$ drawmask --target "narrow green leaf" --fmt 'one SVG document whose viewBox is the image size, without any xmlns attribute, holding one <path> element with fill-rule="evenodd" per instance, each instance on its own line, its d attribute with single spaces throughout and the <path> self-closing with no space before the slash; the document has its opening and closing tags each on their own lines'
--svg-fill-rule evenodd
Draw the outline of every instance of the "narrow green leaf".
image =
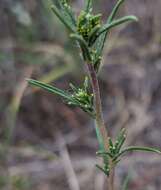
<svg viewBox="0 0 161 190">
<path fill-rule="evenodd" d="M 102 156 L 107 155 L 112 158 L 114 156 L 109 152 L 99 151 L 95 153 L 99 156 Z"/>
<path fill-rule="evenodd" d="M 84 108 L 76 98 L 71 96 L 71 95 L 66 92 L 62 90 L 57 88 L 50 85 L 48 85 L 39 81 L 31 79 L 27 79 L 27 80 L 29 83 L 30 84 L 43 89 L 46 90 L 47 90 L 47 91 L 60 96 L 66 100 L 68 104 L 71 103 L 71 105 L 80 107 L 82 109 L 87 112 L 92 116 L 94 115 L 89 111 Z"/>
<path fill-rule="evenodd" d="M 30 84 L 43 89 L 54 94 L 61 96 L 65 100 L 68 105 L 80 107 L 83 111 L 87 112 L 91 117 L 95 118 L 95 113 L 94 115 L 92 104 L 90 106 L 90 104 L 87 100 L 87 102 L 77 98 L 77 97 L 67 92 L 52 86 L 36 80 L 31 79 L 27 79 L 27 80 L 29 83 Z M 78 89 L 72 84 L 70 84 L 70 86 L 74 92 L 75 93 L 79 92 L 78 91 Z"/>
<path fill-rule="evenodd" d="M 121 24 L 126 23 L 124 22 L 138 21 L 137 17 L 136 17 L 132 15 L 128 16 L 126 16 L 119 19 L 113 21 L 113 22 L 105 24 L 100 30 L 98 36 L 114 27 Z"/>
<path fill-rule="evenodd" d="M 124 136 L 125 138 L 126 133 L 126 129 L 124 128 L 122 128 L 118 134 L 116 140 L 118 143 Z"/>
<path fill-rule="evenodd" d="M 89 79 L 86 75 L 84 82 L 84 86 L 83 84 L 85 92 L 87 93 L 89 85 Z"/>
<path fill-rule="evenodd" d="M 92 46 L 96 40 L 97 38 L 97 34 L 100 29 L 100 27 L 102 26 L 99 25 L 95 26 L 92 30 L 89 35 L 89 46 Z"/>
<path fill-rule="evenodd" d="M 82 36 L 79 35 L 74 33 L 75 34 L 71 34 L 70 37 L 76 40 L 80 43 L 82 44 L 85 49 L 88 49 L 87 43 L 85 41 L 82 37 Z"/>
<path fill-rule="evenodd" d="M 116 148 L 116 153 L 119 153 L 121 148 L 124 143 L 126 139 L 126 130 L 124 127 L 120 132 L 116 140 L 115 146 Z"/>
<path fill-rule="evenodd" d="M 84 0 L 86 1 L 85 4 L 85 12 L 91 12 L 92 8 L 92 0 Z"/>
<path fill-rule="evenodd" d="M 147 147 L 140 147 L 132 146 L 124 149 L 118 154 L 116 156 L 113 160 L 115 160 L 119 157 L 123 155 L 125 153 L 131 151 L 142 151 L 156 153 L 161 154 L 161 153 L 158 149 Z"/>
<path fill-rule="evenodd" d="M 83 111 L 87 112 L 92 118 L 95 118 L 95 113 L 93 112 L 93 108 L 89 106 L 90 107 L 86 107 L 86 101 L 85 104 L 79 100 L 74 96 L 73 96 L 62 90 L 57 88 L 50 85 L 48 85 L 39 81 L 31 79 L 27 79 L 27 80 L 29 83 L 30 84 L 43 89 L 54 94 L 61 96 L 66 101 L 68 105 L 80 107 Z M 77 91 L 77 89 L 73 86 L 75 85 L 70 84 L 71 88 L 75 91 Z"/>
<path fill-rule="evenodd" d="M 62 11 L 58 10 L 58 8 L 54 5 L 52 5 L 51 8 L 52 10 L 55 14 L 60 20 L 71 32 L 75 32 L 75 31 L 67 21 L 64 17 L 64 15 L 60 12 Z"/>
<path fill-rule="evenodd" d="M 109 144 L 112 148 L 113 147 L 113 143 L 111 138 L 109 138 Z"/>
<path fill-rule="evenodd" d="M 31 79 L 27 79 L 27 80 L 29 83 L 30 84 L 43 89 L 48 91 L 49 92 L 56 94 L 68 100 L 71 100 L 70 96 L 66 92 L 62 90 L 47 84 L 41 82 L 36 80 Z"/>
<path fill-rule="evenodd" d="M 89 116 L 93 118 L 94 120 L 95 118 L 95 114 L 94 113 L 90 111 L 85 108 L 80 107 L 83 111 L 89 114 Z"/>
<path fill-rule="evenodd" d="M 124 2 L 126 0 L 118 0 L 111 13 L 109 17 L 108 18 L 107 23 L 111 23 L 116 15 L 120 7 Z"/>
<path fill-rule="evenodd" d="M 102 54 L 102 53 L 106 39 L 109 31 L 105 31 L 107 32 L 101 34 L 101 35 L 97 40 L 95 45 L 98 53 L 98 56 L 101 56 Z M 118 1 L 114 7 L 110 15 L 107 20 L 106 24 L 110 24 L 113 20 L 115 16 L 118 11 L 119 8 L 124 1 L 125 0 L 118 0 Z"/>
<path fill-rule="evenodd" d="M 59 2 L 61 9 L 61 14 L 63 14 L 63 16 L 66 21 L 66 23 L 67 21 L 72 28 L 74 32 L 75 31 L 77 23 L 76 25 L 76 21 L 74 13 L 72 10 L 72 9 L 68 3 L 69 2 L 60 2 L 59 0 Z"/>
<path fill-rule="evenodd" d="M 122 187 L 122 190 L 128 190 L 128 186 L 131 178 L 131 176 L 129 172 L 128 174 L 124 180 Z"/>
<path fill-rule="evenodd" d="M 100 35 L 99 38 L 97 38 L 95 45 L 96 50 L 97 48 L 98 56 L 102 56 L 102 54 L 104 46 L 109 30 L 105 32 Z M 111 13 L 107 20 L 106 25 L 107 23 L 107 25 L 111 23 L 116 15 L 120 7 L 123 3 L 125 0 L 118 0 Z"/>
<path fill-rule="evenodd" d="M 73 91 L 74 92 L 76 93 L 78 90 L 71 82 L 69 85 Z"/>
<path fill-rule="evenodd" d="M 100 166 L 96 164 L 96 167 L 106 175 L 109 176 L 109 170 L 107 170 L 107 171 Z"/>
<path fill-rule="evenodd" d="M 120 159 L 118 160 L 112 160 L 114 166 L 115 166 L 122 160 Z"/>
</svg>

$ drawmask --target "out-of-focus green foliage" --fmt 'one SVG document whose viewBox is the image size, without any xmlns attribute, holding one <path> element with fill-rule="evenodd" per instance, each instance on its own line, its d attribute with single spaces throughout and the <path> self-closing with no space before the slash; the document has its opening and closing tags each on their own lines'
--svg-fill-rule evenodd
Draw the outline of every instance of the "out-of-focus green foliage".
<svg viewBox="0 0 161 190">
<path fill-rule="evenodd" d="M 16 190 L 27 190 L 31 188 L 31 185 L 29 180 L 23 177 L 19 176 L 13 176 L 11 180 L 12 184 L 12 188 Z"/>
</svg>

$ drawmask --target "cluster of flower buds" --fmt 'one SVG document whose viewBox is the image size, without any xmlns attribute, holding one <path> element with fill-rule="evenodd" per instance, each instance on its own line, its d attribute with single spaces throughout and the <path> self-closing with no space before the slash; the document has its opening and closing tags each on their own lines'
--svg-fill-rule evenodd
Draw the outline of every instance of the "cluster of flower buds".
<svg viewBox="0 0 161 190">
<path fill-rule="evenodd" d="M 78 18 L 77 23 L 77 30 L 80 35 L 87 41 L 89 40 L 90 35 L 94 29 L 102 27 L 101 26 L 101 14 L 94 15 L 89 12 L 81 11 L 81 12 Z"/>
<path fill-rule="evenodd" d="M 94 66 L 95 71 L 98 72 L 102 59 L 102 58 L 96 49 L 92 49 L 94 50 L 91 50 L 91 56 L 92 62 Z"/>
<path fill-rule="evenodd" d="M 161 154 L 161 153 L 158 149 L 146 147 L 142 147 L 132 146 L 125 148 L 123 148 L 124 143 L 126 139 L 126 130 L 127 129 L 123 128 L 118 135 L 115 142 L 114 143 L 110 137 L 108 140 L 109 148 L 108 152 L 102 150 L 97 152 L 97 155 L 103 158 L 103 166 L 96 165 L 98 169 L 99 168 L 102 171 L 108 176 L 110 171 L 109 160 L 111 160 L 114 167 L 115 166 L 120 162 L 122 156 L 126 153 L 134 151 L 138 151 L 151 152 Z"/>
<path fill-rule="evenodd" d="M 69 6 L 68 1 L 66 0 L 60 0 L 63 6 Z"/>
<path fill-rule="evenodd" d="M 101 59 L 105 41 L 106 41 L 107 34 L 110 30 L 112 28 L 123 23 L 133 21 L 137 21 L 136 17 L 132 15 L 119 18 L 120 19 L 115 19 L 116 14 L 124 0 L 118 0 L 108 19 L 106 23 L 101 22 L 101 14 L 93 14 L 92 4 L 92 0 L 85 0 L 85 6 L 78 17 L 77 16 L 73 11 L 71 6 L 69 4 L 68 0 L 59 0 L 56 5 L 53 4 L 51 8 L 55 14 L 60 20 L 68 29 L 70 32 L 70 37 L 77 41 L 81 50 L 81 53 L 84 60 L 85 61 L 93 64 L 97 72 L 99 70 L 100 62 L 101 64 Z M 97 51 L 94 55 L 93 51 Z"/>
<path fill-rule="evenodd" d="M 86 77 L 83 85 L 80 89 L 80 87 L 77 87 L 72 84 L 70 84 L 71 90 L 69 91 L 65 91 L 50 85 L 44 83 L 36 80 L 30 79 L 29 78 L 28 82 L 33 85 L 41 88 L 48 91 L 49 92 L 57 95 L 61 97 L 62 97 L 66 104 L 70 105 L 71 106 L 78 107 L 80 108 L 87 113 L 92 117 L 94 118 L 95 116 L 93 105 L 93 94 L 89 92 L 89 88 L 88 77 Z M 71 91 L 72 89 L 72 93 Z"/>
<path fill-rule="evenodd" d="M 73 102 L 74 101 L 69 101 L 68 104 L 69 105 L 77 106 L 81 108 L 84 111 L 94 116 L 93 111 L 93 94 L 89 92 L 88 78 L 85 78 L 84 84 L 82 88 L 78 88 L 76 87 L 72 84 L 70 84 L 70 86 L 73 92 L 71 95 L 72 99 L 76 100 Z"/>
</svg>

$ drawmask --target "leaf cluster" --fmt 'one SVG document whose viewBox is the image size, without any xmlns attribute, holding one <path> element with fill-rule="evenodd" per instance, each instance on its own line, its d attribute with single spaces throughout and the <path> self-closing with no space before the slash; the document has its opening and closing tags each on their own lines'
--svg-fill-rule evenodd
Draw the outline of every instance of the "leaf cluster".
<svg viewBox="0 0 161 190">
<path fill-rule="evenodd" d="M 75 32 L 76 26 L 76 19 L 73 11 L 67 0 L 58 0 L 54 5 L 52 2 L 51 8 L 54 13 L 67 28 L 69 31 L 74 32 Z"/>
<path fill-rule="evenodd" d="M 35 80 L 31 79 L 27 79 L 29 83 L 30 84 L 48 91 L 49 92 L 57 95 L 61 97 L 64 101 L 67 104 L 74 107 L 78 107 L 82 109 L 83 111 L 88 113 L 90 116 L 94 118 L 95 116 L 94 110 L 93 107 L 93 94 L 89 92 L 89 87 L 88 78 L 85 78 L 85 80 L 83 86 L 79 88 L 75 86 L 71 83 L 70 85 L 70 89 L 69 91 L 65 91 L 50 85 L 48 85 L 42 82 Z"/>
<path fill-rule="evenodd" d="M 115 142 L 114 143 L 110 137 L 109 140 L 109 151 L 102 151 L 102 150 L 97 152 L 97 155 L 103 158 L 104 161 L 103 166 L 104 167 L 97 165 L 96 164 L 97 168 L 98 168 L 102 171 L 108 176 L 110 171 L 109 159 L 110 160 L 112 161 L 112 166 L 115 167 L 119 162 L 124 154 L 130 152 L 136 151 L 140 151 L 151 152 L 161 154 L 161 153 L 158 149 L 154 148 L 145 147 L 135 146 L 131 146 L 126 148 L 122 148 L 124 143 L 126 139 L 126 132 L 125 128 L 123 128 L 118 135 Z"/>
<path fill-rule="evenodd" d="M 119 0 L 109 17 L 106 23 L 102 24 L 101 18 L 101 14 L 94 15 L 92 9 L 92 0 L 85 0 L 85 5 L 83 10 L 81 11 L 79 16 L 76 16 L 72 8 L 67 0 L 58 0 L 53 4 L 52 2 L 51 8 L 54 13 L 70 32 L 70 37 L 74 39 L 80 47 L 84 61 L 88 61 L 90 63 L 94 65 L 94 69 L 98 72 L 101 61 L 102 52 L 107 33 L 111 28 L 128 21 L 135 21 L 138 19 L 134 16 L 129 16 L 123 17 L 119 19 L 114 19 L 117 12 L 120 6 L 123 2 L 123 0 Z M 84 111 L 94 118 L 95 114 L 93 108 L 93 95 L 87 91 L 87 86 L 84 85 L 82 88 L 77 88 L 72 84 L 70 85 L 72 93 L 57 88 L 46 84 L 39 81 L 28 79 L 29 83 L 38 87 L 42 88 L 59 96 L 63 98 L 68 105 L 80 107 Z"/>
<path fill-rule="evenodd" d="M 108 32 L 114 27 L 124 23 L 133 21 L 137 21 L 136 17 L 132 15 L 119 18 L 115 19 L 117 13 L 121 5 L 123 4 L 124 0 L 118 0 L 116 4 L 111 13 L 107 19 L 107 20 L 104 24 L 101 20 L 101 14 L 93 14 L 92 4 L 92 0 L 85 0 L 85 5 L 83 10 L 81 11 L 79 16 L 77 17 L 69 4 L 66 0 L 60 0 L 57 6 L 56 5 L 52 5 L 52 9 L 55 14 L 65 26 L 69 29 L 70 33 L 70 37 L 76 40 L 79 45 L 81 49 L 82 55 L 84 60 L 94 64 L 96 70 L 98 72 L 101 61 L 102 53 L 107 36 Z M 93 56 L 93 52 L 95 52 L 94 54 Z"/>
</svg>

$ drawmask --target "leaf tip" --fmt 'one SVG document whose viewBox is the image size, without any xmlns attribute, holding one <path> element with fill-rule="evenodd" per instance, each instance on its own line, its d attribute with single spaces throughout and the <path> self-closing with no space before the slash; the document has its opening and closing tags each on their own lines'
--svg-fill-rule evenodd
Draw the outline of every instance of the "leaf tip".
<svg viewBox="0 0 161 190">
<path fill-rule="evenodd" d="M 159 150 L 156 151 L 156 152 L 161 155 L 161 151 Z"/>
<path fill-rule="evenodd" d="M 138 17 L 134 16 L 131 16 L 131 20 L 136 21 L 134 22 L 138 22 L 139 21 Z"/>
<path fill-rule="evenodd" d="M 71 37 L 69 38 L 74 38 L 75 36 L 75 34 L 73 33 L 69 35 Z"/>
<path fill-rule="evenodd" d="M 29 82 L 33 79 L 27 78 L 24 79 L 28 82 Z"/>
</svg>

